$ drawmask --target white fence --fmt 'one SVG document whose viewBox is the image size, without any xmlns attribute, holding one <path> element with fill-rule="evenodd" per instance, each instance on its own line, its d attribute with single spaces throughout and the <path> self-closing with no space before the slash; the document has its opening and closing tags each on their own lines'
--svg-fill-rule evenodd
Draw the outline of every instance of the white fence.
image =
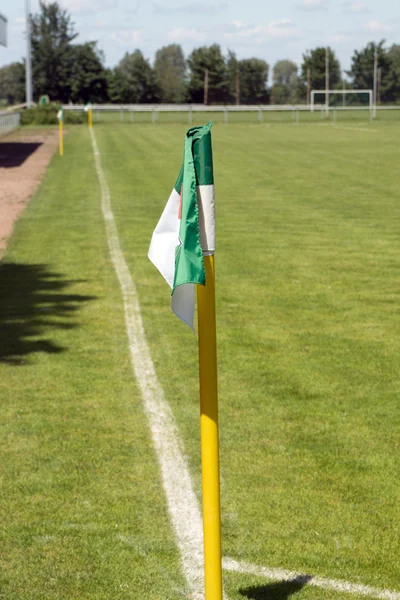
<svg viewBox="0 0 400 600">
<path fill-rule="evenodd" d="M 0 114 L 0 136 L 1 136 L 11 131 L 16 128 L 20 126 L 21 112 L 14 112 L 2 111 Z"/>
<path fill-rule="evenodd" d="M 258 122 L 279 120 L 297 123 L 321 118 L 335 121 L 345 119 L 374 119 L 389 120 L 400 119 L 400 106 L 331 106 L 327 108 L 325 104 L 303 105 L 239 105 L 213 106 L 197 104 L 92 104 L 93 121 L 102 121 L 115 120 L 135 122 L 151 122 L 184 121 L 190 124 L 201 115 L 206 118 L 207 113 L 212 113 L 211 119 L 225 123 L 243 121 Z M 84 111 L 84 105 L 64 105 L 65 111 L 80 112 Z"/>
</svg>

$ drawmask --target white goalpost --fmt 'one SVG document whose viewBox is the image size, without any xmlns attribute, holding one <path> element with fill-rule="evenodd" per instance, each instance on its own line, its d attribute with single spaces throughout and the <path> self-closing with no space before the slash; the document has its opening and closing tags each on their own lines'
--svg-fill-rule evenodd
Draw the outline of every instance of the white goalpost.
<svg viewBox="0 0 400 600">
<path fill-rule="evenodd" d="M 376 113 L 376 108 L 373 102 L 373 91 L 366 89 L 358 89 L 354 90 L 311 90 L 311 101 L 310 108 L 312 113 L 316 106 L 324 107 L 327 113 L 329 110 L 329 96 L 334 94 L 342 96 L 342 107 L 346 109 L 346 95 L 351 95 L 356 94 L 358 95 L 363 94 L 367 96 L 368 100 L 368 106 L 369 110 L 373 112 L 374 118 Z M 315 100 L 315 94 L 324 95 L 324 102 L 316 105 Z"/>
</svg>

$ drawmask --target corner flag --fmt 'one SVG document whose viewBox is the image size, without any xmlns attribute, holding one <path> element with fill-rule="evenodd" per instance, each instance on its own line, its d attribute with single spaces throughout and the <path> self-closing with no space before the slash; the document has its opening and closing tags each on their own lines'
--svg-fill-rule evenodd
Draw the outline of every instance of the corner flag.
<svg viewBox="0 0 400 600">
<path fill-rule="evenodd" d="M 213 254 L 215 250 L 215 215 L 214 184 L 211 139 L 211 122 L 204 126 L 191 128 L 186 134 L 184 150 L 184 161 L 174 187 L 159 221 L 153 233 L 148 256 L 163 276 L 172 289 L 171 307 L 174 313 L 193 330 L 194 308 L 194 284 L 206 285 L 206 277 L 203 254 Z"/>
<path fill-rule="evenodd" d="M 171 306 L 176 315 L 193 329 L 194 305 L 194 284 L 197 284 L 200 406 L 204 548 L 204 574 L 205 600 L 223 600 L 222 579 L 221 529 L 220 514 L 220 486 L 218 416 L 215 292 L 215 205 L 210 122 L 205 126 L 192 128 L 186 134 L 184 150 L 184 162 L 174 188 L 153 234 L 148 256 L 172 288 Z"/>
</svg>

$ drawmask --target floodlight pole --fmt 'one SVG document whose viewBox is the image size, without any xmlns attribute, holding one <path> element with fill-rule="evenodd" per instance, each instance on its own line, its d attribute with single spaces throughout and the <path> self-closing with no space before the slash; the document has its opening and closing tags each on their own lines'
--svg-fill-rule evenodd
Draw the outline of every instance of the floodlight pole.
<svg viewBox="0 0 400 600">
<path fill-rule="evenodd" d="M 236 105 L 239 105 L 240 103 L 240 74 L 239 69 L 236 69 Z"/>
<path fill-rule="evenodd" d="M 207 105 L 208 103 L 208 96 L 209 76 L 209 70 L 207 69 L 205 69 L 204 78 L 204 101 L 203 99 L 204 105 Z"/>
<path fill-rule="evenodd" d="M 32 78 L 31 55 L 31 34 L 30 11 L 29 0 L 25 0 L 26 24 L 26 62 L 25 66 L 26 70 L 26 103 L 29 108 L 33 104 L 32 93 Z"/>
<path fill-rule="evenodd" d="M 377 117 L 376 116 L 377 94 L 377 72 L 378 56 L 377 47 L 375 43 L 374 60 L 373 81 L 373 118 Z"/>
<path fill-rule="evenodd" d="M 325 97 L 326 103 L 325 101 L 326 107 L 326 113 L 328 116 L 329 110 L 329 92 L 328 94 L 329 88 L 329 47 L 326 47 L 325 60 L 325 81 L 326 99 Z"/>
</svg>

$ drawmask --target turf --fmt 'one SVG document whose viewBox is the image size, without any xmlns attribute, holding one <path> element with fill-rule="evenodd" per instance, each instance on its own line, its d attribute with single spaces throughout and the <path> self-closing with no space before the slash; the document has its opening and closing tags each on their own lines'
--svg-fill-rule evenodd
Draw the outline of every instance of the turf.
<svg viewBox="0 0 400 600">
<path fill-rule="evenodd" d="M 324 123 L 301 127 L 290 124 L 215 124 L 213 134 L 218 220 L 217 285 L 221 438 L 223 554 L 247 562 L 389 588 L 399 588 L 399 387 L 398 366 L 400 273 L 399 269 L 397 127 L 366 125 L 366 131 L 334 128 Z M 55 158 L 42 187 L 17 228 L 12 244 L 0 267 L 0 316 L 3 332 L 0 343 L 2 479 L 1 595 L 8 600 L 64 598 L 185 598 L 185 590 L 150 437 L 129 362 L 120 294 L 108 255 L 99 202 L 99 192 L 87 129 L 70 127 L 63 159 Z M 146 257 L 151 234 L 173 185 L 181 162 L 185 125 L 112 124 L 95 127 L 123 251 L 138 289 L 146 333 L 159 377 L 178 423 L 200 499 L 198 396 L 196 338 L 170 314 L 167 286 Z M 341 597 L 331 592 L 288 584 L 273 584 L 243 575 L 224 575 L 229 598 L 286 598 L 292 594 L 308 600 Z"/>
<path fill-rule="evenodd" d="M 398 304 L 400 288 L 397 232 L 399 179 L 396 169 L 397 130 L 357 131 L 327 127 L 215 126 L 213 133 L 218 213 L 217 287 L 221 418 L 222 493 L 224 554 L 265 565 L 276 566 L 395 588 L 399 581 L 397 524 L 399 520 L 398 373 L 399 333 Z M 199 490 L 196 342 L 182 324 L 171 319 L 165 285 L 145 258 L 149 240 L 181 160 L 183 128 L 161 127 L 126 129 L 100 128 L 97 133 L 123 248 L 139 290 L 145 326 L 159 376 L 177 417 Z"/>
<path fill-rule="evenodd" d="M 86 129 L 74 130 L 66 141 L 64 159 L 54 158 L 44 183 L 17 227 L 11 246 L 0 266 L 0 355 L 1 469 L 2 491 L 0 503 L 0 597 L 10 600 L 149 598 L 153 600 L 185 598 L 185 583 L 180 572 L 178 554 L 170 526 L 156 460 L 128 355 L 123 310 L 117 282 L 109 259 L 90 142 Z"/>
</svg>

